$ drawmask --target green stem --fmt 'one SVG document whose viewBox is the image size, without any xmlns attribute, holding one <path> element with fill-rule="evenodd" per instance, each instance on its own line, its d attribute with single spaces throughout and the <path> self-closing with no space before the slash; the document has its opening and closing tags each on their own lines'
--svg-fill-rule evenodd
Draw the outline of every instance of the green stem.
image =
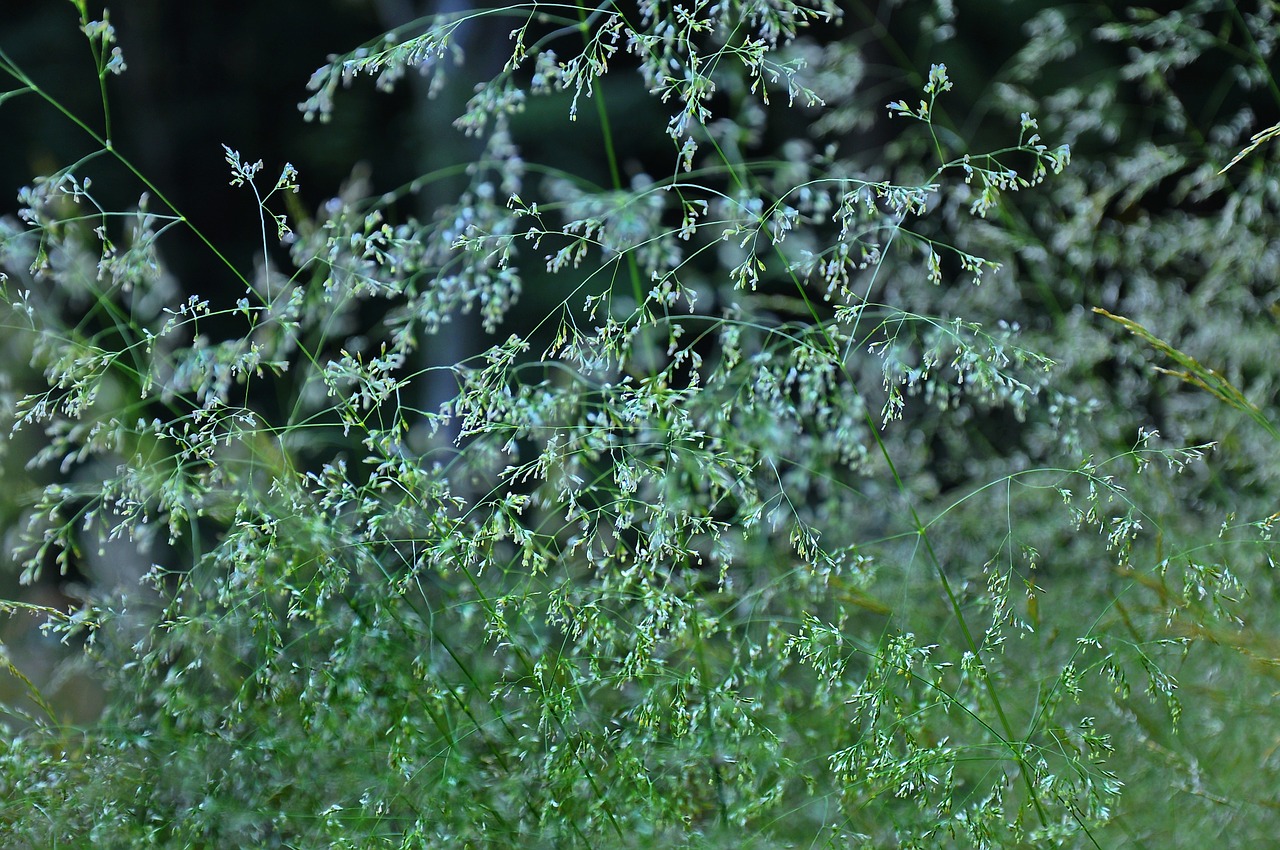
<svg viewBox="0 0 1280 850">
<path fill-rule="evenodd" d="M 187 226 L 191 231 L 246 288 L 261 299 L 251 283 L 199 228 L 195 227 L 174 203 L 126 157 L 116 148 L 110 138 L 100 134 L 24 73 L 4 50 L 0 48 L 0 59 L 3 63 L 3 70 L 40 97 L 112 156 L 142 183 L 145 188 L 173 212 L 177 219 Z"/>
<path fill-rule="evenodd" d="M 600 124 L 604 148 L 614 191 L 621 191 L 623 186 L 614 144 L 612 130 L 603 88 L 597 80 L 591 92 Z M 637 309 L 643 305 L 645 300 L 644 290 L 638 264 L 632 251 L 627 249 L 624 253 Z M 584 44 L 589 44 L 587 11 L 581 0 L 577 0 L 579 17 L 581 21 L 580 28 Z"/>
<path fill-rule="evenodd" d="M 969 651 L 973 656 L 981 672 L 983 686 L 995 712 L 1004 736 L 1003 742 L 1011 751 L 1038 817 L 1042 825 L 1048 825 L 1048 818 L 1036 792 L 1023 753 L 1014 746 L 1018 739 L 1003 707 L 981 654 L 981 650 L 968 626 L 959 600 L 954 591 L 928 536 L 927 531 L 881 437 L 879 429 L 864 404 L 864 415 L 872 435 L 885 461 L 911 515 L 913 525 L 947 597 Z"/>
</svg>

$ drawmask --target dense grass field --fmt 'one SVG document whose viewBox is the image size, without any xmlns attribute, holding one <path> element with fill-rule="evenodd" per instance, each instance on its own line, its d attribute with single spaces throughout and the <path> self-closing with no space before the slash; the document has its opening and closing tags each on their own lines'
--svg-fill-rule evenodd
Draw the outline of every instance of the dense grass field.
<svg viewBox="0 0 1280 850">
<path fill-rule="evenodd" d="M 0 222 L 2 522 L 7 554 L 0 663 L 0 844 L 6 847 L 1180 848 L 1269 846 L 1277 830 L 1276 448 L 1278 223 L 1276 5 L 1204 0 L 1167 13 L 1110 3 L 737 1 L 440 6 L 342 54 L 316 44 L 316 70 L 287 103 L 325 139 L 375 138 L 326 186 L 309 182 L 322 142 L 275 162 L 229 141 L 181 154 L 223 166 L 224 195 L 194 201 L 127 124 L 144 113 L 119 93 L 135 62 L 146 80 L 166 48 L 87 0 L 72 0 L 39 24 L 80 38 L 82 81 L 43 74 L 34 17 L 0 35 L 0 111 L 8 137 L 35 153 Z M 403 116 L 378 132 L 381 101 Z"/>
</svg>

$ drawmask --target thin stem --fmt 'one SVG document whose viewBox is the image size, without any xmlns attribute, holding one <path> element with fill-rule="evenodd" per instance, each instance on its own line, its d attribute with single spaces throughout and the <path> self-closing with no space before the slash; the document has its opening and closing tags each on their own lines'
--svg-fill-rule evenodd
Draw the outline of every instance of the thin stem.
<svg viewBox="0 0 1280 850">
<path fill-rule="evenodd" d="M 0 47 L 0 59 L 3 63 L 3 70 L 45 101 L 124 166 L 148 191 L 169 208 L 214 255 L 245 287 L 261 299 L 246 276 L 222 253 L 204 233 L 191 222 L 160 188 L 155 185 L 138 167 L 115 147 L 111 139 L 100 134 L 22 71 L 6 52 Z"/>
<path fill-rule="evenodd" d="M 597 79 L 591 93 L 600 123 L 604 149 L 606 156 L 613 188 L 618 192 L 624 188 L 618 166 L 612 130 L 603 88 Z M 638 310 L 644 303 L 645 299 L 642 281 L 638 265 L 633 251 L 626 250 L 625 255 L 633 293 Z M 581 22 L 580 27 L 584 43 L 589 43 L 589 20 L 586 6 L 578 0 L 578 11 Z"/>
</svg>

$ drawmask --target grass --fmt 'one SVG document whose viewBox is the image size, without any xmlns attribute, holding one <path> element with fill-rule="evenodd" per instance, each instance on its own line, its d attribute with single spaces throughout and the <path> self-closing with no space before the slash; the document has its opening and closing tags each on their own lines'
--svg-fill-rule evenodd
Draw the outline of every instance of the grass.
<svg viewBox="0 0 1280 850">
<path fill-rule="evenodd" d="M 688 846 L 1170 847 L 1228 826 L 1243 839 L 1268 835 L 1274 739 L 1249 717 L 1268 711 L 1270 526 L 1262 477 L 1243 520 L 1225 515 L 1213 456 L 1249 439 L 1229 423 L 1201 439 L 1165 440 L 1096 379 L 1100 363 L 1149 389 L 1159 377 L 1099 358 L 1065 312 L 1018 322 L 1037 294 L 1036 218 L 1062 216 L 1047 241 L 1081 239 L 1060 198 L 1082 197 L 1068 148 L 1040 141 L 1042 116 L 1012 111 L 1010 138 L 970 151 L 945 110 L 957 92 L 945 64 L 933 64 L 914 95 L 887 104 L 901 134 L 866 157 L 807 134 L 807 118 L 853 108 L 853 93 L 820 91 L 824 75 L 853 74 L 834 3 L 749 2 L 683 9 L 524 5 L 429 18 L 329 62 L 313 76 L 304 115 L 325 121 L 340 89 L 367 75 L 388 88 L 414 68 L 449 86 L 457 31 L 514 19 L 512 60 L 477 90 L 457 125 L 484 153 L 386 196 L 337 198 L 313 216 L 289 202 L 306 168 L 273 170 L 226 146 L 231 183 L 252 192 L 262 257 L 239 270 L 111 144 L 108 77 L 125 69 L 110 24 L 77 4 L 102 86 L 101 122 L 73 116 L 1 52 L 0 73 L 59 112 L 102 151 L 33 183 L 0 234 L 11 341 L 42 385 L 14 400 L 12 423 L 54 481 L 26 499 L 22 578 L 89 563 L 104 539 L 129 541 L 152 566 L 135 588 L 91 588 L 76 610 L 37 605 L 51 633 L 81 647 L 110 694 L 101 718 L 78 726 L 63 721 L 33 678 L 11 664 L 32 705 L 8 702 L 12 736 L 0 753 L 0 834 L 15 848 L 84 842 L 164 847 Z M 1210 368 L 1138 320 L 1097 308 L 1176 365 L 1217 417 L 1243 413 L 1270 438 L 1275 430 L 1229 369 Z M 174 287 L 157 246 L 174 229 L 192 230 L 238 295 L 222 306 Z M 566 108 L 566 135 L 603 155 L 603 183 L 561 161 L 527 162 L 522 113 Z M 619 156 L 627 119 L 604 84 L 621 66 L 670 119 L 641 164 Z M 110 160 L 132 175 L 159 210 L 108 211 L 88 175 Z M 469 311 L 480 316 L 483 352 L 446 367 L 426 366 L 424 351 Z M 426 220 L 403 216 L 404 200 L 439 178 L 463 173 L 468 185 Z M 458 390 L 441 404 L 422 402 L 442 372 Z M 590 98 L 596 126 L 576 128 Z"/>
</svg>

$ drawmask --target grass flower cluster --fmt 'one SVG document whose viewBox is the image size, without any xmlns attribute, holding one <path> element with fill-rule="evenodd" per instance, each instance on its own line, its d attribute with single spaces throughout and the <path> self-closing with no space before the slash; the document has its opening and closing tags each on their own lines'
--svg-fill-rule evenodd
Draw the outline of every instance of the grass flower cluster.
<svg viewBox="0 0 1280 850">
<path fill-rule="evenodd" d="M 1201 801 L 1223 796 L 1195 753 L 1217 700 L 1263 698 L 1216 684 L 1253 663 L 1275 663 L 1250 594 L 1268 595 L 1275 472 L 1251 472 L 1257 425 L 1276 437 L 1249 381 L 1275 381 L 1247 346 L 1224 353 L 1154 315 L 1178 239 L 1209 286 L 1243 267 L 1249 247 L 1222 247 L 1213 227 L 1261 244 L 1274 235 L 1275 183 L 1259 149 L 1229 171 L 1150 144 L 1131 162 L 1080 161 L 1072 115 L 1092 115 L 1101 134 L 1126 132 L 1108 110 L 1120 90 L 1065 88 L 1039 108 L 1030 68 L 1051 68 L 1068 24 L 1056 7 L 1036 16 L 1011 79 L 995 81 L 981 126 L 948 117 L 964 87 L 940 61 L 876 87 L 844 5 L 825 0 L 522 4 L 445 13 L 393 31 L 317 69 L 299 106 L 308 120 L 329 121 L 350 86 L 475 86 L 454 127 L 477 144 L 460 193 L 425 217 L 405 212 L 443 173 L 374 195 L 354 181 L 309 215 L 295 200 L 307 168 L 222 151 L 262 254 L 237 268 L 111 140 L 109 82 L 126 68 L 111 21 L 76 2 L 103 92 L 101 117 L 75 116 L 1 51 L 7 93 L 41 97 L 99 150 L 31 182 L 0 227 L 7 361 L 19 364 L 4 386 L 8 463 L 36 482 L 13 538 L 23 582 L 76 568 L 113 545 L 141 552 L 151 568 L 132 587 L 90 587 L 75 608 L 0 602 L 15 617 L 37 610 L 108 688 L 101 718 L 73 726 L 15 661 L 3 662 L 26 694 L 8 701 L 0 757 L 0 842 L 9 847 L 828 847 L 975 848 L 1165 846 L 1142 801 L 1168 797 L 1168 773 Z M 1197 42 L 1204 19 L 1155 15 L 1094 30 L 1136 51 L 1118 80 L 1140 89 Z M 222 278 L 222 291 L 191 295 L 165 268 L 166 235 L 193 231 Z M 600 172 L 526 159 L 531 113 L 546 117 L 599 159 Z M 1222 222 L 1152 217 L 1141 206 L 1162 179 L 1161 191 L 1223 200 Z M 457 43 L 467 30 L 510 36 L 505 66 L 473 68 Z M 107 167 L 131 173 L 140 200 L 127 211 L 99 202 L 92 175 Z M 622 102 L 643 105 L 658 154 L 625 158 Z M 476 318 L 475 356 L 433 367 L 423 353 Z M 1123 403 L 1173 375 L 1168 428 Z M 1244 787 L 1214 805 L 1243 807 L 1243 835 L 1266 829 L 1265 802 Z M 944 52 L 956 10 L 938 1 L 921 20 Z M 1104 207 L 1144 222 L 1141 235 L 1098 226 Z M 1253 294 L 1193 289 L 1247 312 Z M 1245 124 L 1202 142 L 1240 151 Z M 1075 280 L 1142 273 L 1074 295 Z M 1175 410 L 1206 410 L 1199 431 Z M 1270 32 L 1262 11 L 1241 32 Z M 1241 85 L 1270 79 L 1246 63 Z"/>
</svg>

